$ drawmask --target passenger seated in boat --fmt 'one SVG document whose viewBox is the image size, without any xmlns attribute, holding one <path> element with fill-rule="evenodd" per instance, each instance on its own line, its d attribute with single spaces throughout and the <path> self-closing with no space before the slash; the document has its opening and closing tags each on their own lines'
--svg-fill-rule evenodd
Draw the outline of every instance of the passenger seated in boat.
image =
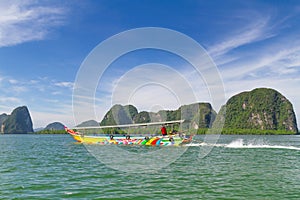
<svg viewBox="0 0 300 200">
<path fill-rule="evenodd" d="M 163 125 L 162 124 L 161 131 L 162 135 L 165 136 L 167 135 L 167 131 L 165 126 Z"/>
<path fill-rule="evenodd" d="M 178 132 L 175 130 L 174 129 L 171 133 L 171 135 L 176 135 Z"/>
</svg>

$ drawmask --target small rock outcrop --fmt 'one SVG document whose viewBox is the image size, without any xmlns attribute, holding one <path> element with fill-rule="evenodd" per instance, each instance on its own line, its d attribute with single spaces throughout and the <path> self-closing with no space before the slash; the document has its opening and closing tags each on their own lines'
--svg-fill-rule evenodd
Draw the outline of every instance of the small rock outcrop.
<svg viewBox="0 0 300 200">
<path fill-rule="evenodd" d="M 65 127 L 62 123 L 58 122 L 54 122 L 49 124 L 45 127 L 44 131 L 45 130 L 64 130 L 64 126 Z"/>
<path fill-rule="evenodd" d="M 99 123 L 97 121 L 93 120 L 89 120 L 87 121 L 80 123 L 82 124 L 77 125 L 77 127 L 86 127 L 99 126 Z"/>
</svg>

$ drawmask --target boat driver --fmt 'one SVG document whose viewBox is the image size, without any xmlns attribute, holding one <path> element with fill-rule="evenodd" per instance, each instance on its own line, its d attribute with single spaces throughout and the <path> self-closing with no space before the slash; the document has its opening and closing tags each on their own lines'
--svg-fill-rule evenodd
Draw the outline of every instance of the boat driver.
<svg viewBox="0 0 300 200">
<path fill-rule="evenodd" d="M 165 126 L 163 125 L 162 124 L 161 131 L 162 135 L 165 136 L 167 135 L 167 131 Z"/>
</svg>

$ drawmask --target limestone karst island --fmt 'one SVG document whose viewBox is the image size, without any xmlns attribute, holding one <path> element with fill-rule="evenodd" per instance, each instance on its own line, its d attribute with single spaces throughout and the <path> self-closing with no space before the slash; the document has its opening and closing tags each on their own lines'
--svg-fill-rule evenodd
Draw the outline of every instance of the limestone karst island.
<svg viewBox="0 0 300 200">
<path fill-rule="evenodd" d="M 119 124 L 142 123 L 147 123 L 151 121 L 159 121 L 164 118 L 167 121 L 178 120 L 183 118 L 188 123 L 194 122 L 193 127 L 198 134 L 204 134 L 211 125 L 221 119 L 224 119 L 224 125 L 222 130 L 222 134 L 298 134 L 297 122 L 292 103 L 284 96 L 274 89 L 264 88 L 258 88 L 251 91 L 243 92 L 231 97 L 218 113 L 213 109 L 210 103 L 196 103 L 187 105 L 183 105 L 176 110 L 162 110 L 156 113 L 144 111 L 138 112 L 137 108 L 132 105 L 114 105 L 106 114 L 100 123 L 93 120 L 84 122 L 78 126 L 96 125 L 99 124 L 102 126 Z M 7 134 L 34 133 L 32 121 L 27 106 L 17 107 L 10 115 L 4 113 L 0 115 L 1 133 Z M 36 133 L 64 133 L 64 127 L 62 123 L 55 122 L 40 130 Z M 113 113 L 117 113 L 119 121 L 116 122 Z"/>
</svg>

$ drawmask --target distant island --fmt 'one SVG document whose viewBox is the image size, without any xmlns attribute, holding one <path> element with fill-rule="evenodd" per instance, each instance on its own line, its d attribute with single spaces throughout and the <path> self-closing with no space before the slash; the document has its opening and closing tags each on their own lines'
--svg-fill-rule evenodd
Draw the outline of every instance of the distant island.
<svg viewBox="0 0 300 200">
<path fill-rule="evenodd" d="M 35 132 L 35 133 L 40 134 L 66 134 L 65 128 L 63 127 L 65 127 L 62 123 L 58 122 L 54 122 L 49 124 L 43 129 Z"/>
<path fill-rule="evenodd" d="M 89 120 L 78 125 L 78 127 L 83 126 L 95 126 L 99 125 L 103 126 L 121 124 L 129 124 L 165 121 L 170 121 L 184 119 L 183 128 L 198 134 L 205 134 L 212 125 L 223 120 L 224 124 L 221 134 L 298 134 L 296 118 L 291 102 L 276 90 L 268 88 L 258 88 L 248 92 L 243 92 L 231 97 L 218 113 L 213 109 L 210 103 L 196 103 L 188 105 L 184 105 L 175 110 L 162 110 L 158 112 L 150 112 L 144 111 L 138 112 L 137 108 L 132 105 L 114 105 L 105 115 L 103 119 L 100 123 L 94 120 Z M 15 109 L 10 115 L 4 114 L 0 115 L 1 133 L 33 133 L 31 117 L 26 106 L 22 106 Z M 36 132 L 41 134 L 64 133 L 64 125 L 58 121 L 50 124 L 45 128 Z M 107 129 L 106 132 L 122 133 L 121 129 Z"/>
</svg>

